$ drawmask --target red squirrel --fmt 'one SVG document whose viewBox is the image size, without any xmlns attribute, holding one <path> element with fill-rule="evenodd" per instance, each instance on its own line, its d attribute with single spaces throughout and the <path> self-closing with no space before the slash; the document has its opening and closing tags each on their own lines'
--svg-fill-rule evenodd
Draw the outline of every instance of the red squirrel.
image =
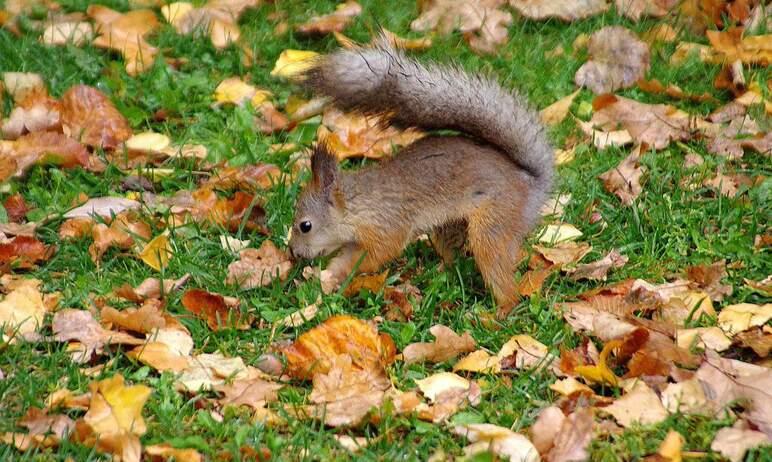
<svg viewBox="0 0 772 462">
<path fill-rule="evenodd" d="M 418 63 L 382 39 L 371 48 L 344 49 L 322 57 L 305 73 L 304 84 L 319 94 L 327 96 L 341 109 L 382 116 L 387 122 L 400 127 L 417 127 L 424 130 L 451 129 L 461 135 L 429 135 L 407 146 L 389 160 L 354 171 L 341 171 L 336 157 L 322 141 L 315 146 L 311 157 L 312 177 L 299 196 L 289 242 L 293 256 L 309 259 L 338 252 L 326 269 L 338 281 L 343 281 L 361 260 L 358 271 L 372 272 L 401 254 L 407 245 L 423 234 L 428 233 L 436 250 L 447 261 L 465 240 L 486 283 L 496 299 L 500 318 L 507 315 L 518 299 L 514 275 L 520 244 L 536 223 L 552 185 L 554 155 L 539 117 L 517 93 L 502 88 L 494 79 L 467 73 L 457 67 Z"/>
</svg>

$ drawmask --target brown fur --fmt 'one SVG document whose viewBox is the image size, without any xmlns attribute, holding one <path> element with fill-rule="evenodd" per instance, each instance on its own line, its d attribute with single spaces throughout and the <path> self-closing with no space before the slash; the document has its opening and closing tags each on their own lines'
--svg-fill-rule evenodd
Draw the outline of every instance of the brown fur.
<svg viewBox="0 0 772 462">
<path fill-rule="evenodd" d="M 499 315 L 506 315 L 517 300 L 516 286 L 513 278 L 518 249 L 523 239 L 533 226 L 549 189 L 552 172 L 552 154 L 536 117 L 516 96 L 503 90 L 490 80 L 469 76 L 456 70 L 447 71 L 434 67 L 426 68 L 383 45 L 375 51 L 341 51 L 326 58 L 311 74 L 312 87 L 334 97 L 343 108 L 386 113 L 402 125 L 457 128 L 473 136 L 428 136 L 405 148 L 391 160 L 355 171 L 339 171 L 334 157 L 323 144 L 316 147 L 312 164 L 314 179 L 307 186 L 299 199 L 290 247 L 295 255 L 308 258 L 341 250 L 327 268 L 341 281 L 361 259 L 359 271 L 377 271 L 385 263 L 399 256 L 408 244 L 424 233 L 429 233 L 441 256 L 447 262 L 466 236 L 477 265 L 499 306 Z M 333 82 L 344 72 L 353 73 L 348 82 Z M 313 225 L 310 232 L 300 233 L 300 224 L 307 221 Z M 433 106 L 437 112 L 433 118 L 425 111 Z M 468 120 L 467 131 L 461 118 L 465 113 Z"/>
</svg>

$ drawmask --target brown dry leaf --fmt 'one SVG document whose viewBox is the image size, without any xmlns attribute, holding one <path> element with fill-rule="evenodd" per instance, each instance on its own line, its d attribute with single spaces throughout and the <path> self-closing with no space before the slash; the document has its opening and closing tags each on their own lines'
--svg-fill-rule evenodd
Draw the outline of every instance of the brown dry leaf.
<svg viewBox="0 0 772 462">
<path fill-rule="evenodd" d="M 495 373 L 501 371 L 501 359 L 496 356 L 491 356 L 486 350 L 478 350 L 471 353 L 460 360 L 453 366 L 453 372 L 462 371 L 486 373 Z"/>
<path fill-rule="evenodd" d="M 61 131 L 61 106 L 59 102 L 49 96 L 45 86 L 30 88 L 24 97 L 11 112 L 8 117 L 2 121 L 2 134 L 5 139 L 14 140 L 25 134 L 40 131 Z"/>
<path fill-rule="evenodd" d="M 163 15 L 175 28 L 180 34 L 201 33 L 208 33 L 214 46 L 220 49 L 226 48 L 230 44 L 238 41 L 240 37 L 240 31 L 238 21 L 241 15 L 245 10 L 259 5 L 259 0 L 209 0 L 206 4 L 197 8 L 186 2 L 180 2 L 162 7 Z"/>
<path fill-rule="evenodd" d="M 548 261 L 561 268 L 571 265 L 578 262 L 592 250 L 592 246 L 584 242 L 562 242 L 553 247 L 547 247 L 539 245 L 534 245 L 533 248 Z"/>
<path fill-rule="evenodd" d="M 591 59 L 577 70 L 575 77 L 575 84 L 588 88 L 597 94 L 609 93 L 619 89 L 632 87 L 636 82 L 644 77 L 649 68 L 650 63 L 649 48 L 647 44 L 638 39 L 636 35 L 625 28 L 620 26 L 608 26 L 592 34 L 589 42 L 588 49 Z"/>
<path fill-rule="evenodd" d="M 288 254 L 280 250 L 269 240 L 265 240 L 259 249 L 243 249 L 239 254 L 240 259 L 228 265 L 228 275 L 225 281 L 229 284 L 237 284 L 243 289 L 249 289 L 269 285 L 274 279 L 285 280 L 292 268 L 292 263 Z"/>
<path fill-rule="evenodd" d="M 40 42 L 46 45 L 64 45 L 71 44 L 75 46 L 80 46 L 91 40 L 94 35 L 93 27 L 90 23 L 83 21 L 71 21 L 52 21 L 47 24 L 40 37 Z"/>
<path fill-rule="evenodd" d="M 132 131 L 126 118 L 120 113 L 107 96 L 97 89 L 86 85 L 75 85 L 65 92 L 61 99 L 62 110 L 61 119 L 64 133 L 70 137 L 76 139 L 89 146 L 107 149 L 115 149 L 132 136 Z"/>
<path fill-rule="evenodd" d="M 54 164 L 64 168 L 72 168 L 77 166 L 86 167 L 91 166 L 91 160 L 85 146 L 78 142 L 59 133 L 45 131 L 28 133 L 13 141 L 0 141 L 0 183 L 14 176 L 23 176 L 29 167 L 36 164 Z"/>
<path fill-rule="evenodd" d="M 623 267 L 630 258 L 621 254 L 615 249 L 601 259 L 591 263 L 577 265 L 575 269 L 571 268 L 569 272 L 572 280 L 579 280 L 583 279 L 594 280 L 600 280 L 605 281 L 610 270 Z"/>
<path fill-rule="evenodd" d="M 364 370 L 375 370 L 391 363 L 395 356 L 395 348 L 392 338 L 386 334 L 379 334 L 375 326 L 371 323 L 348 316 L 335 316 L 328 319 L 323 323 L 299 336 L 295 342 L 282 350 L 287 359 L 289 375 L 296 378 L 309 379 L 316 373 L 327 373 L 330 368 L 330 359 L 340 354 L 347 354 L 351 356 L 355 367 Z"/>
<path fill-rule="evenodd" d="M 183 307 L 205 321 L 211 330 L 215 331 L 229 328 L 233 328 L 243 330 L 249 329 L 250 326 L 248 321 L 239 309 L 240 301 L 232 297 L 225 297 L 216 293 L 211 293 L 201 289 L 189 289 L 182 295 L 181 302 Z"/>
<path fill-rule="evenodd" d="M 125 284 L 117 288 L 113 291 L 116 296 L 129 300 L 136 303 L 141 303 L 148 299 L 160 299 L 164 296 L 170 293 L 178 290 L 187 283 L 190 278 L 190 274 L 186 274 L 178 279 L 171 279 L 147 278 L 134 289 L 129 284 Z"/>
<path fill-rule="evenodd" d="M 392 386 L 382 364 L 372 363 L 373 369 L 362 369 L 353 363 L 352 357 L 348 354 L 340 354 L 330 357 L 330 366 L 328 371 L 315 373 L 313 377 L 313 389 L 309 399 L 314 405 L 311 411 L 315 417 L 324 419 L 325 424 L 332 427 L 351 426 L 359 425 L 373 407 L 379 407 L 384 399 L 385 391 Z"/>
<path fill-rule="evenodd" d="M 189 366 L 184 370 L 175 383 L 177 389 L 193 393 L 203 390 L 208 390 L 232 380 L 252 380 L 259 377 L 270 381 L 270 377 L 260 371 L 256 367 L 246 366 L 242 358 L 238 357 L 227 357 L 218 352 L 211 354 L 201 354 L 188 358 Z"/>
<path fill-rule="evenodd" d="M 420 419 L 439 423 L 443 422 L 468 404 L 475 406 L 480 402 L 481 390 L 478 384 L 452 373 L 446 372 L 440 372 L 425 378 L 415 381 L 421 393 L 433 403 L 430 407 L 423 403 L 416 408 Z"/>
<path fill-rule="evenodd" d="M 754 327 L 765 325 L 772 317 L 772 303 L 761 305 L 746 303 L 728 305 L 720 311 L 718 317 L 718 325 L 727 335 L 732 336 Z"/>
<path fill-rule="evenodd" d="M 42 326 L 45 315 L 49 310 L 40 291 L 41 281 L 36 279 L 20 279 L 14 282 L 15 287 L 9 287 L 11 280 L 10 276 L 6 275 L 0 278 L 0 284 L 6 294 L 0 301 L 0 325 L 2 329 L 0 333 L 0 340 L 6 341 L 8 337 L 18 335 L 23 336 L 34 332 L 38 327 Z"/>
<path fill-rule="evenodd" d="M 751 449 L 772 444 L 772 439 L 763 433 L 751 429 L 747 422 L 738 419 L 733 427 L 722 428 L 717 432 L 711 445 L 711 450 L 718 452 L 728 459 L 731 462 L 742 462 L 745 458 L 746 452 Z"/>
<path fill-rule="evenodd" d="M 348 0 L 344 3 L 338 4 L 334 12 L 326 15 L 313 17 L 306 22 L 295 27 L 297 33 L 305 35 L 325 35 L 334 32 L 340 33 L 349 25 L 352 19 L 362 13 L 362 8 L 355 0 Z"/>
<path fill-rule="evenodd" d="M 491 452 L 503 460 L 526 462 L 536 462 L 540 460 L 539 453 L 532 443 L 524 436 L 507 428 L 485 423 L 481 424 L 471 424 L 457 425 L 452 429 L 455 434 L 466 437 L 472 444 L 464 448 L 466 458 L 482 452 Z"/>
<path fill-rule="evenodd" d="M 556 125 L 563 121 L 568 114 L 570 108 L 575 98 L 581 90 L 577 90 L 572 93 L 562 98 L 541 110 L 540 113 L 540 117 L 543 123 L 547 125 Z"/>
<path fill-rule="evenodd" d="M 243 167 L 228 167 L 219 170 L 208 179 L 202 186 L 203 188 L 232 190 L 236 189 L 251 192 L 255 192 L 268 189 L 272 187 L 280 180 L 282 173 L 277 165 L 260 163 Z"/>
<path fill-rule="evenodd" d="M 70 436 L 71 440 L 82 445 L 95 448 L 98 452 L 112 454 L 115 459 L 124 462 L 140 462 L 141 458 L 142 447 L 139 437 L 132 433 L 125 431 L 101 435 L 96 434 L 90 425 L 89 425 L 81 419 L 76 422 L 75 430 Z"/>
<path fill-rule="evenodd" d="M 345 297 L 350 297 L 358 295 L 362 291 L 368 291 L 376 294 L 383 290 L 388 276 L 388 270 L 381 273 L 369 274 L 361 274 L 354 277 L 345 289 L 343 293 Z"/>
<path fill-rule="evenodd" d="M 73 410 L 79 410 L 86 411 L 91 400 L 91 396 L 89 392 L 83 394 L 75 395 L 70 389 L 58 389 L 50 394 L 45 401 L 47 411 L 56 408 L 63 408 Z"/>
<path fill-rule="evenodd" d="M 45 261 L 49 259 L 53 253 L 54 248 L 46 245 L 34 237 L 19 235 L 14 238 L 0 244 L 0 267 L 5 266 L 16 269 L 26 269 L 33 268 L 36 263 Z"/>
<path fill-rule="evenodd" d="M 561 2 L 549 0 L 509 0 L 509 4 L 520 12 L 524 17 L 531 19 L 538 20 L 550 18 L 558 18 L 564 21 L 571 21 L 582 19 L 602 13 L 608 10 L 608 5 L 606 0 L 582 0 L 567 2 Z"/>
<path fill-rule="evenodd" d="M 101 320 L 103 324 L 112 324 L 112 327 L 116 327 L 138 333 L 151 333 L 156 329 L 166 327 L 166 322 L 163 313 L 160 308 L 160 303 L 156 300 L 148 301 L 138 308 L 129 308 L 119 311 L 109 306 L 102 307 L 101 312 Z"/>
<path fill-rule="evenodd" d="M 637 22 L 644 16 L 655 17 L 659 18 L 668 14 L 673 8 L 679 4 L 679 0 L 615 0 L 616 9 L 621 14 Z"/>
<path fill-rule="evenodd" d="M 150 462 L 157 462 L 171 460 L 178 462 L 201 462 L 205 459 L 197 450 L 188 448 L 184 449 L 176 448 L 167 443 L 163 443 L 147 446 L 144 449 L 144 454 L 148 457 Z"/>
<path fill-rule="evenodd" d="M 605 189 L 619 198 L 624 205 L 631 206 L 641 193 L 643 188 L 639 182 L 646 170 L 640 164 L 642 146 L 638 145 L 631 153 L 616 166 L 600 175 L 599 178 L 603 183 Z"/>
<path fill-rule="evenodd" d="M 405 363 L 410 364 L 420 362 L 424 362 L 441 363 L 455 358 L 461 354 L 470 352 L 474 350 L 476 346 L 476 342 L 467 331 L 462 335 L 457 334 L 451 329 L 442 325 L 435 325 L 428 330 L 435 338 L 434 342 L 430 343 L 413 343 L 406 346 L 403 351 L 402 356 Z"/>
<path fill-rule="evenodd" d="M 627 130 L 634 140 L 641 144 L 645 144 L 657 150 L 663 149 L 669 145 L 671 141 L 691 139 L 693 135 L 691 129 L 694 122 L 692 117 L 672 106 L 662 104 L 650 105 L 626 98 L 612 95 L 605 95 L 595 99 L 593 105 L 596 109 L 590 123 L 605 130 L 616 130 L 620 126 Z"/>
<path fill-rule="evenodd" d="M 685 93 L 679 86 L 672 84 L 665 86 L 657 79 L 647 80 L 642 79 L 637 82 L 637 87 L 648 93 L 659 94 L 664 94 L 672 98 L 692 101 L 696 102 L 711 101 L 716 101 L 715 97 L 705 91 L 701 95 Z"/>
<path fill-rule="evenodd" d="M 508 36 L 507 28 L 512 20 L 511 14 L 500 9 L 504 4 L 506 0 L 435 0 L 424 4 L 420 16 L 411 22 L 411 30 L 422 32 L 434 30 L 443 35 L 447 35 L 456 30 L 462 32 L 473 50 L 479 53 L 492 53 L 507 40 Z"/>
<path fill-rule="evenodd" d="M 278 392 L 283 386 L 282 384 L 266 381 L 259 378 L 255 378 L 250 380 L 237 380 L 229 384 L 218 385 L 214 387 L 216 391 L 225 395 L 217 400 L 223 405 L 248 406 L 257 409 L 265 407 L 265 405 L 278 399 Z"/>
<path fill-rule="evenodd" d="M 723 31 L 710 30 L 706 31 L 706 35 L 714 49 L 722 55 L 722 59 L 729 62 L 733 62 L 739 60 L 747 64 L 755 64 L 766 66 L 772 62 L 772 35 L 758 35 L 743 37 L 744 28 L 740 27 L 733 27 Z"/>
<path fill-rule="evenodd" d="M 87 15 L 94 20 L 97 35 L 92 45 L 103 48 L 112 49 L 122 54 L 124 58 L 126 70 L 129 75 L 136 75 L 149 69 L 152 65 L 158 50 L 147 42 L 144 37 L 151 32 L 158 28 L 160 24 L 152 10 L 145 9 L 130 11 L 126 13 L 121 13 L 101 5 L 90 5 L 87 10 Z"/>
<path fill-rule="evenodd" d="M 415 129 L 399 130 L 390 126 L 384 128 L 381 118 L 352 113 L 345 113 L 334 107 L 330 106 L 325 109 L 317 134 L 317 138 L 325 141 L 340 160 L 352 157 L 362 157 L 376 159 L 391 155 L 396 147 L 408 145 L 425 135 Z"/>
<path fill-rule="evenodd" d="M 98 265 L 101 260 L 102 255 L 111 247 L 116 247 L 126 250 L 132 248 L 135 244 L 135 237 L 141 240 L 149 240 L 151 236 L 151 230 L 149 225 L 139 219 L 130 212 L 125 212 L 115 217 L 109 226 L 101 223 L 96 224 L 92 229 L 92 233 L 94 241 L 89 247 L 89 253 L 93 261 Z"/>
<path fill-rule="evenodd" d="M 34 407 L 30 407 L 24 417 L 18 421 L 18 425 L 26 428 L 30 435 L 44 435 L 50 432 L 58 439 L 65 438 L 69 432 L 73 429 L 75 423 L 72 419 L 65 415 L 60 414 L 50 415 L 44 410 Z"/>
<path fill-rule="evenodd" d="M 707 293 L 713 301 L 722 301 L 724 297 L 732 295 L 733 289 L 731 285 L 723 284 L 720 281 L 728 276 L 725 260 L 721 260 L 709 265 L 699 265 L 691 266 L 686 269 L 686 276 L 691 281 L 700 289 Z"/>
<path fill-rule="evenodd" d="M 541 292 L 542 287 L 547 277 L 555 271 L 555 267 L 551 266 L 550 267 L 531 270 L 526 271 L 518 282 L 517 291 L 520 296 L 529 297 L 536 293 Z"/>
<path fill-rule="evenodd" d="M 767 358 L 772 350 L 772 331 L 766 326 L 762 329 L 755 329 L 742 332 L 735 337 L 737 341 L 739 341 L 742 346 L 750 348 L 761 358 Z"/>
<path fill-rule="evenodd" d="M 727 175 L 717 169 L 715 177 L 710 178 L 703 180 L 703 186 L 705 186 L 715 190 L 720 194 L 726 197 L 732 198 L 738 194 L 740 184 L 738 175 Z"/>
<path fill-rule="evenodd" d="M 615 418 L 618 423 L 624 427 L 630 427 L 635 423 L 639 423 L 643 425 L 648 425 L 660 423 L 667 418 L 668 413 L 656 393 L 642 381 L 636 381 L 631 390 L 624 395 L 609 406 L 602 408 L 603 412 L 610 414 Z"/>
<path fill-rule="evenodd" d="M 273 103 L 267 101 L 262 103 L 256 108 L 260 114 L 255 117 L 255 125 L 261 133 L 268 134 L 289 130 L 294 127 L 294 123 L 290 122 L 289 118 L 275 107 Z"/>
<path fill-rule="evenodd" d="M 142 345 L 144 341 L 125 333 L 108 330 L 99 325 L 90 312 L 82 310 L 66 309 L 55 312 L 53 317 L 52 328 L 54 340 L 65 342 L 72 340 L 79 342 L 72 348 L 73 361 L 81 363 L 89 361 L 93 353 L 101 354 L 105 346 L 113 344 L 136 345 Z"/>
<path fill-rule="evenodd" d="M 580 407 L 563 420 L 558 432 L 553 441 L 553 446 L 545 458 L 546 461 L 558 462 L 567 461 L 582 461 L 589 460 L 589 446 L 593 436 L 593 430 L 594 418 L 592 408 L 584 407 Z"/>
<path fill-rule="evenodd" d="M 420 306 L 422 298 L 420 290 L 409 283 L 405 283 L 395 287 L 388 287 L 384 289 L 384 299 L 390 302 L 383 308 L 384 316 L 387 320 L 399 322 L 407 322 L 412 318 L 414 309 L 414 303 Z"/>
</svg>

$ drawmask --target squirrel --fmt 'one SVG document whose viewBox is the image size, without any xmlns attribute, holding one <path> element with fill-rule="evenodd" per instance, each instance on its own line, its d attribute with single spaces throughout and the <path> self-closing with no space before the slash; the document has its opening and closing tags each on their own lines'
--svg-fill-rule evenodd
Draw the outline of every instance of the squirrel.
<svg viewBox="0 0 772 462">
<path fill-rule="evenodd" d="M 329 97 L 334 104 L 344 110 L 383 117 L 385 122 L 402 128 L 415 127 L 425 130 L 450 129 L 460 135 L 428 135 L 405 147 L 389 160 L 351 172 L 339 169 L 337 157 L 322 140 L 314 146 L 311 159 L 312 176 L 299 195 L 288 244 L 293 257 L 311 259 L 336 253 L 325 270 L 341 283 L 359 263 L 358 271 L 373 272 L 402 253 L 407 245 L 425 233 L 446 263 L 466 240 L 484 280 L 496 300 L 499 318 L 506 317 L 519 299 L 514 276 L 520 243 L 535 225 L 551 188 L 554 166 L 553 150 L 538 116 L 516 92 L 505 90 L 493 79 L 465 72 L 458 67 L 434 64 L 424 65 L 402 53 L 382 37 L 371 48 L 344 49 L 319 57 L 303 75 L 302 83 L 316 93 Z"/>
</svg>

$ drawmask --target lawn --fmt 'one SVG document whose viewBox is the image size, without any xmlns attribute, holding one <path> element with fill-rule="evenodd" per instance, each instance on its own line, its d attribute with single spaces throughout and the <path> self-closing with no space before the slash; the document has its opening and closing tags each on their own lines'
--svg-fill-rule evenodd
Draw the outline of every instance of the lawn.
<svg viewBox="0 0 772 462">
<path fill-rule="evenodd" d="M 579 279 L 554 266 L 545 280 L 502 321 L 492 316 L 496 308 L 471 257 L 462 256 L 446 267 L 426 241 L 415 242 L 389 266 L 386 289 L 322 292 L 317 278 L 305 278 L 303 267 L 324 265 L 326 260 L 295 263 L 286 278 L 247 290 L 227 281 L 228 266 L 239 257 L 221 244 L 221 235 L 251 241 L 249 247 L 259 248 L 265 239 L 284 250 L 297 196 L 309 174 L 305 169 L 296 174 L 291 160 L 316 140 L 318 115 L 267 135 L 255 127 L 256 109 L 249 105 L 215 104 L 215 90 L 224 79 L 235 76 L 270 93 L 275 106 L 286 113 L 297 98 L 310 96 L 296 83 L 270 74 L 283 51 L 290 49 L 330 52 L 341 46 L 332 35 L 307 37 L 292 31 L 296 25 L 334 10 L 337 2 L 281 0 L 245 10 L 239 20 L 240 42 L 218 50 L 206 35 L 182 35 L 162 18 L 158 5 L 152 7 L 161 23 L 146 38 L 159 52 L 146 70 L 130 76 L 120 54 L 90 44 L 53 46 L 41 43 L 35 22 L 49 13 L 44 2 L 16 19 L 16 30 L 0 29 L 0 71 L 39 73 L 53 98 L 59 98 L 75 84 L 91 85 L 107 95 L 135 133 L 150 131 L 166 135 L 175 143 L 203 144 L 209 154 L 205 162 L 190 158 L 164 160 L 153 175 L 147 167 L 117 165 L 120 155 L 106 158 L 104 171 L 42 164 L 0 183 L 0 224 L 12 221 L 7 199 L 20 195 L 29 208 L 18 221 L 40 223 L 34 233 L 52 252 L 29 268 L 0 254 L 0 273 L 40 279 L 42 294 L 61 293 L 57 309 L 99 310 L 104 303 L 121 310 L 137 305 L 112 295 L 124 283 L 136 288 L 146 278 L 191 276 L 183 288 L 163 294 L 163 306 L 191 333 L 194 354 L 218 352 L 256 367 L 270 354 L 336 314 L 377 321 L 378 331 L 390 335 L 399 353 L 410 343 L 433 341 L 429 329 L 437 323 L 471 335 L 478 347 L 495 353 L 515 334 L 526 334 L 543 343 L 555 357 L 580 347 L 588 337 L 600 351 L 606 343 L 597 332 L 580 332 L 564 318 L 561 306 L 587 291 L 639 279 L 658 284 L 684 277 L 687 268 L 725 261 L 727 274 L 720 282 L 732 292 L 712 299 L 715 309 L 741 303 L 763 305 L 770 302 L 769 281 L 760 290 L 748 284 L 772 275 L 770 254 L 770 151 L 748 149 L 737 159 L 711 153 L 707 137 L 695 136 L 666 143 L 666 148 L 641 150 L 641 191 L 627 206 L 598 179 L 635 150 L 631 145 L 597 148 L 578 125 L 592 116 L 595 93 L 583 87 L 572 104 L 570 114 L 547 130 L 555 147 L 573 150 L 573 158 L 557 167 L 555 195 L 571 194 L 560 216 L 546 217 L 545 223 L 570 223 L 583 233 L 578 240 L 593 246 L 581 263 L 598 261 L 616 248 L 628 261 L 608 272 L 607 279 Z M 77 395 L 88 391 L 90 383 L 121 374 L 127 382 L 152 389 L 141 413 L 147 428 L 140 438 L 143 447 L 164 443 L 197 450 L 208 460 L 450 460 L 461 458 L 469 440 L 452 432 L 455 425 L 490 423 L 527 435 L 542 410 L 559 401 L 568 415 L 580 404 L 550 388 L 557 376 L 546 368 L 510 368 L 497 373 L 457 372 L 481 386 L 480 403 L 457 409 L 445 422 L 433 423 L 416 415 L 380 409 L 378 419 L 349 427 L 330 426 L 292 411 L 310 402 L 312 381 L 291 377 L 268 406 L 284 423 L 262 422 L 250 406 L 223 406 L 215 391 L 180 392 L 173 371 L 162 372 L 127 355 L 132 345 L 111 345 L 82 365 L 72 360 L 67 341 L 53 341 L 52 313 L 48 313 L 34 335 L 27 339 L 4 337 L 0 343 L 0 432 L 27 432 L 16 423 L 34 407 L 44 409 L 48 395 L 65 388 Z M 639 35 L 662 23 L 674 24 L 677 40 L 651 43 L 648 79 L 679 86 L 687 95 L 710 94 L 712 98 L 677 99 L 665 93 L 645 92 L 636 84 L 613 93 L 642 103 L 672 105 L 701 119 L 735 98 L 731 91 L 713 86 L 723 66 L 691 56 L 677 66 L 670 61 L 679 42 L 709 43 L 705 35 L 677 25 L 678 17 L 633 19 L 621 15 L 613 5 L 607 11 L 573 22 L 528 19 L 513 9 L 507 38 L 492 54 L 476 55 L 460 32 L 433 35 L 431 47 L 413 54 L 423 61 L 453 62 L 470 71 L 494 75 L 504 86 L 516 89 L 540 110 L 575 91 L 575 75 L 590 55 L 576 40 L 607 26 L 622 26 Z M 160 197 L 197 188 L 219 169 L 265 163 L 278 166 L 287 181 L 249 191 L 252 206 L 265 209 L 257 227 L 249 226 L 249 212 L 233 226 L 196 220 L 172 228 L 170 214 L 143 206 L 151 237 L 167 232 L 172 258 L 157 271 L 137 256 L 132 247 L 109 248 L 96 260 L 90 252 L 91 236 L 65 240 L 59 235 L 66 211 L 88 199 L 108 196 L 141 197 L 126 188 L 127 177 L 140 178 Z M 682 452 L 699 460 L 724 460 L 710 446 L 718 431 L 740 419 L 741 407 L 732 412 L 672 413 L 658 423 L 625 425 L 590 439 L 589 461 L 639 460 L 654 455 L 671 429 L 684 437 Z M 360 0 L 362 11 L 343 32 L 352 40 L 366 44 L 381 26 L 403 37 L 422 37 L 409 26 L 419 15 L 419 2 Z M 240 315 L 251 327 L 214 329 L 182 305 L 183 293 L 194 288 L 239 299 Z M 0 460 L 106 460 L 110 456 L 88 444 L 64 437 L 57 445 L 37 444 L 25 451 L 0 441 Z M 452 369 L 455 361 L 407 363 L 398 359 L 385 368 L 391 382 L 398 390 L 414 390 L 417 380 Z M 408 283 L 421 292 L 406 320 L 387 315 L 389 288 Z M 770 359 L 736 338 L 721 355 L 770 369 Z M 770 97 L 768 66 L 745 64 L 745 88 L 755 88 L 765 99 Z M 298 327 L 276 325 L 277 321 L 319 299 L 317 315 Z M 769 100 L 747 108 L 762 135 L 770 130 Z M 627 393 L 621 387 L 590 382 L 596 396 L 614 400 Z M 338 435 L 367 438 L 367 445 L 353 454 L 335 441 Z M 717 326 L 715 314 L 691 318 L 672 329 Z M 709 181 L 722 171 L 738 190 L 722 195 Z M 741 461 L 772 461 L 772 449 L 751 448 Z M 85 12 L 91 1 L 59 0 L 63 12 Z M 350 157 L 341 164 L 353 170 L 378 160 Z M 540 226 L 523 246 L 529 256 L 536 255 Z M 11 95 L 0 98 L 0 113 L 7 118 L 15 105 Z M 48 410 L 78 420 L 84 411 L 65 407 Z M 133 2 L 104 0 L 102 4 L 125 13 Z M 754 327 L 769 345 L 769 316 Z M 470 456 L 475 460 L 497 460 L 492 451 Z M 218 188 L 218 197 L 233 198 L 234 188 Z M 698 155 L 704 161 L 696 166 L 685 164 L 685 157 Z M 629 369 L 621 361 L 613 371 L 620 377 Z M 104 159 L 105 151 L 98 147 L 88 156 Z M 525 259 L 517 277 L 530 270 Z M 597 421 L 608 418 L 597 405 Z M 694 356 L 707 355 L 691 344 Z M 0 294 L 12 291 L 5 283 Z"/>
</svg>

